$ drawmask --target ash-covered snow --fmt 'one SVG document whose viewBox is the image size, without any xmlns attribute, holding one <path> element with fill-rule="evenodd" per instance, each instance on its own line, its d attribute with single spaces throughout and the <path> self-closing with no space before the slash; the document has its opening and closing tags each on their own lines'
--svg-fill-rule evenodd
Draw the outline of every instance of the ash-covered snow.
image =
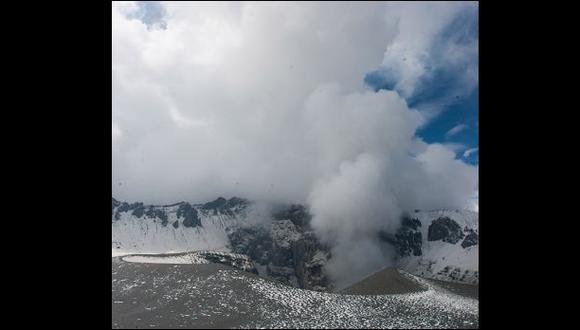
<svg viewBox="0 0 580 330">
<path fill-rule="evenodd" d="M 120 258 L 125 262 L 142 263 L 167 264 L 205 264 L 210 263 L 206 259 L 194 253 L 179 255 L 171 256 L 165 256 L 161 255 L 157 256 L 151 255 L 131 255 Z"/>
<path fill-rule="evenodd" d="M 454 294 L 438 286 L 411 275 L 403 273 L 408 278 L 419 283 L 426 290 L 407 294 L 369 296 L 326 293 L 300 289 L 269 281 L 245 272 L 214 264 L 192 265 L 160 265 L 127 263 L 113 260 L 113 328 L 136 327 L 182 328 L 402 328 L 478 328 L 478 301 Z"/>
<path fill-rule="evenodd" d="M 281 308 L 275 312 L 268 308 L 261 308 L 263 319 L 248 326 L 250 328 L 385 328 L 451 328 L 458 327 L 465 328 L 478 327 L 478 301 L 470 298 L 461 297 L 409 274 L 405 275 L 418 282 L 426 289 L 422 292 L 405 294 L 366 296 L 360 295 L 348 295 L 318 292 L 286 287 L 276 283 L 268 282 L 258 279 L 249 281 L 252 289 L 267 298 L 274 305 Z M 224 271 L 220 271 L 217 276 L 229 276 Z"/>
<path fill-rule="evenodd" d="M 425 290 L 420 292 L 389 295 L 352 295 L 304 290 L 288 285 L 301 286 L 308 281 L 310 287 L 322 291 L 329 288 L 314 283 L 325 283 L 315 276 L 322 278 L 329 254 L 314 243 L 306 245 L 309 233 L 290 220 L 276 219 L 262 237 L 252 231 L 237 231 L 248 223 L 244 210 L 224 211 L 224 206 L 204 209 L 202 204 L 194 205 L 201 225 L 192 227 L 182 226 L 183 219 L 176 216 L 178 205 L 154 207 L 167 216 L 166 221 L 145 215 L 138 217 L 129 212 L 121 212 L 113 216 L 113 255 L 122 256 L 113 259 L 113 327 L 204 328 L 478 328 L 478 300 L 455 294 L 434 283 L 403 272 L 404 276 L 419 283 Z M 421 256 L 406 256 L 397 260 L 397 267 L 421 277 L 468 283 L 478 283 L 478 244 L 462 248 L 461 243 L 451 244 L 442 240 L 432 241 L 427 240 L 430 225 L 436 218 L 447 217 L 456 222 L 465 232 L 478 233 L 478 214 L 474 212 L 444 210 L 411 213 L 410 217 L 418 219 L 421 223 Z M 264 252 L 258 248 L 249 251 L 262 251 L 267 264 L 254 263 L 247 255 L 232 253 L 232 232 L 255 240 L 241 243 L 263 244 Z M 286 260 L 303 262 L 302 269 L 309 270 L 302 283 L 297 283 L 297 270 L 286 266 Z M 259 272 L 272 279 L 286 278 L 286 284 L 255 276 Z M 267 250 L 267 238 L 275 249 Z M 178 226 L 171 225 L 177 220 Z"/>
</svg>

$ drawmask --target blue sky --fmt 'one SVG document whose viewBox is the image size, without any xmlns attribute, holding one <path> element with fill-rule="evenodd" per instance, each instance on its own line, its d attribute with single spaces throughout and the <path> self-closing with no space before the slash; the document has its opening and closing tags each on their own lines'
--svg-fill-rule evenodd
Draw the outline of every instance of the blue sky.
<svg viewBox="0 0 580 330">
<path fill-rule="evenodd" d="M 471 164 L 478 164 L 478 152 L 472 152 L 466 157 L 463 156 L 466 150 L 478 148 L 478 87 L 469 96 L 461 98 L 458 102 L 447 106 L 443 109 L 441 114 L 436 117 L 425 126 L 417 131 L 417 135 L 428 143 L 432 143 L 436 142 L 443 143 L 456 143 L 464 145 L 466 148 L 458 152 L 458 157 Z M 454 127 L 465 127 L 454 134 L 448 134 Z"/>
<path fill-rule="evenodd" d="M 470 164 L 478 164 L 478 99 L 479 95 L 478 84 L 478 6 L 465 8 L 455 15 L 441 30 L 433 40 L 427 49 L 427 56 L 419 57 L 419 61 L 423 66 L 425 73 L 418 77 L 411 92 L 405 90 L 401 83 L 405 76 L 398 65 L 384 65 L 378 69 L 367 74 L 364 79 L 365 83 L 376 91 L 383 89 L 398 91 L 406 100 L 409 106 L 420 111 L 432 111 L 429 121 L 417 131 L 417 136 L 421 138 L 428 143 L 440 143 L 454 145 L 456 149 L 457 157 Z M 401 61 L 388 62 L 398 64 L 413 59 L 414 53 L 407 56 L 403 52 Z M 449 54 L 457 55 L 457 59 L 449 59 Z"/>
</svg>

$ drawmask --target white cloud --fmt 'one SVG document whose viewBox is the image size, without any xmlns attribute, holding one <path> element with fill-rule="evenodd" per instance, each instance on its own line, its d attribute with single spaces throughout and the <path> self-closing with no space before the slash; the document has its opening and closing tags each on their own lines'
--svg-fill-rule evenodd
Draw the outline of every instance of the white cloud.
<svg viewBox="0 0 580 330">
<path fill-rule="evenodd" d="M 463 157 L 465 158 L 469 157 L 472 153 L 474 153 L 478 151 L 478 148 L 472 148 L 468 149 L 464 152 Z"/>
<path fill-rule="evenodd" d="M 458 153 L 466 149 L 467 148 L 464 144 L 458 143 L 454 143 L 448 142 L 441 145 L 443 145 L 456 153 Z"/>
<path fill-rule="evenodd" d="M 445 134 L 445 138 L 448 139 L 462 131 L 467 129 L 468 127 L 467 125 L 463 124 L 458 124 L 452 128 Z"/>
<path fill-rule="evenodd" d="M 120 128 L 113 122 L 112 125 L 112 138 L 113 142 L 115 141 L 122 136 L 122 132 Z"/>
<path fill-rule="evenodd" d="M 472 203 L 471 210 L 472 210 L 476 212 L 480 211 L 479 210 L 479 203 L 478 198 L 474 198 L 473 201 L 473 205 Z"/>
<path fill-rule="evenodd" d="M 410 18 L 434 20 L 415 5 L 400 6 L 401 24 L 390 18 L 389 5 L 383 2 L 351 3 L 197 3 L 165 2 L 167 29 L 149 29 L 140 20 L 129 19 L 124 12 L 129 5 L 115 2 L 113 8 L 113 122 L 123 133 L 113 146 L 113 183 L 113 194 L 119 199 L 149 203 L 166 203 L 184 200 L 196 202 L 236 195 L 253 199 L 293 202 L 308 202 L 314 215 L 313 225 L 324 240 L 337 241 L 336 251 L 348 250 L 349 244 L 358 240 L 375 249 L 360 267 L 361 273 L 389 261 L 389 252 L 381 251 L 371 232 L 378 228 L 393 229 L 404 210 L 470 206 L 472 193 L 476 186 L 477 168 L 456 159 L 451 145 L 427 144 L 414 136 L 423 119 L 396 91 L 371 92 L 362 84 L 365 74 L 381 65 L 385 54 L 393 45 L 410 44 L 413 38 L 424 38 L 425 29 L 415 30 Z M 445 10 L 433 9 L 429 15 L 451 15 Z M 343 265 L 335 263 L 336 277 Z M 357 248 L 345 261 L 353 261 Z"/>
<path fill-rule="evenodd" d="M 417 96 L 426 88 L 432 88 L 434 84 L 440 85 L 445 82 L 447 91 L 445 95 L 441 95 L 420 105 L 420 109 L 429 120 L 438 115 L 447 104 L 455 102 L 456 97 L 470 94 L 478 86 L 478 36 L 471 29 L 478 24 L 472 20 L 477 16 L 478 3 L 470 1 L 444 2 L 419 2 L 388 2 L 386 18 L 390 22 L 396 22 L 399 31 L 393 42 L 387 46 L 382 65 L 382 71 L 389 77 L 389 81 L 395 80 L 394 89 L 407 99 Z M 451 26 L 463 17 L 467 17 L 461 26 Z M 446 77 L 438 79 L 438 75 L 453 73 L 453 79 Z"/>
</svg>

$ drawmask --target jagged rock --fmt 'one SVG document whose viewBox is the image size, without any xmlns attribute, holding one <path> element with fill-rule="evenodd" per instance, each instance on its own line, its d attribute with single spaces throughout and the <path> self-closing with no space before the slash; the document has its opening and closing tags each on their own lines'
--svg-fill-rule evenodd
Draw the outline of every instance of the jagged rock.
<svg viewBox="0 0 580 330">
<path fill-rule="evenodd" d="M 407 214 L 407 218 L 401 219 L 401 227 L 394 233 L 380 233 L 379 239 L 394 246 L 396 252 L 398 264 L 406 271 L 419 276 L 451 282 L 478 284 L 478 276 L 474 273 L 477 269 L 477 262 L 472 259 L 477 256 L 477 213 L 466 210 L 434 210 L 430 211 L 421 211 Z M 423 233 L 421 250 L 419 250 L 419 233 Z M 415 243 L 417 247 L 413 249 Z"/>
<path fill-rule="evenodd" d="M 272 251 L 270 261 L 270 263 L 276 266 L 280 266 L 293 265 L 295 260 L 293 258 L 294 254 L 292 249 L 293 245 L 292 243 L 286 247 L 278 245 L 279 244 L 274 243 L 272 247 Z"/>
<path fill-rule="evenodd" d="M 224 264 L 229 266 L 253 273 L 257 275 L 258 272 L 253 263 L 252 260 L 245 255 L 216 251 L 204 251 L 199 253 L 202 257 L 211 262 Z"/>
<path fill-rule="evenodd" d="M 417 219 L 404 216 L 401 221 L 401 226 L 394 235 L 380 230 L 378 234 L 380 240 L 388 243 L 394 246 L 399 257 L 404 257 L 412 255 L 417 256 L 422 256 L 422 234 L 418 227 L 421 227 L 421 222 Z"/>
<path fill-rule="evenodd" d="M 136 216 L 136 217 L 140 218 L 144 215 L 145 211 L 145 207 L 142 205 L 139 206 L 133 210 L 132 215 Z"/>
<path fill-rule="evenodd" d="M 222 197 L 218 197 L 216 200 L 206 203 L 202 206 L 202 208 L 207 209 L 218 209 L 224 206 L 227 202 L 227 200 L 226 199 Z"/>
<path fill-rule="evenodd" d="M 113 221 L 119 220 L 119 216 L 118 213 L 115 212 L 115 208 L 117 208 L 120 204 L 121 203 L 114 198 L 112 198 L 112 215 Z"/>
<path fill-rule="evenodd" d="M 420 226 L 421 228 L 421 223 L 418 219 L 414 218 L 411 218 L 407 216 L 404 216 L 402 219 L 402 226 L 405 227 L 410 228 L 414 230 L 417 230 Z"/>
<path fill-rule="evenodd" d="M 113 210 L 121 204 L 121 203 L 114 198 L 112 198 L 112 210 Z"/>
<path fill-rule="evenodd" d="M 217 215 L 219 210 L 223 210 L 225 205 L 226 205 L 227 201 L 224 197 L 220 197 L 215 200 L 211 202 L 205 203 L 202 207 L 202 209 L 207 210 L 213 210 L 214 215 Z"/>
<path fill-rule="evenodd" d="M 311 219 L 311 216 L 305 206 L 297 204 L 293 204 L 283 208 L 277 211 L 273 214 L 274 219 L 279 220 L 289 220 L 296 226 L 300 228 L 308 226 Z"/>
<path fill-rule="evenodd" d="M 465 238 L 461 244 L 462 248 L 466 248 L 470 246 L 477 245 L 478 243 L 478 234 L 473 231 L 471 231 Z"/>
<path fill-rule="evenodd" d="M 130 204 L 124 202 L 119 206 L 118 211 L 119 212 L 126 212 L 143 206 L 143 203 L 138 202 Z"/>
<path fill-rule="evenodd" d="M 330 248 L 320 243 L 316 236 L 313 232 L 309 231 L 304 233 L 302 238 L 295 243 L 293 247 L 296 274 L 300 287 L 313 290 L 321 291 L 325 291 L 332 288 L 332 286 L 329 279 L 324 271 L 324 267 L 330 256 Z"/>
<path fill-rule="evenodd" d="M 280 211 L 276 215 L 279 219 L 271 223 L 270 231 L 263 227 L 240 228 L 229 234 L 230 243 L 232 251 L 248 255 L 254 262 L 265 268 L 266 274 L 260 274 L 270 278 L 292 286 L 308 289 L 323 291 L 330 289 L 331 285 L 324 271 L 324 266 L 330 255 L 329 248 L 320 244 L 313 232 L 306 229 L 305 222 L 299 220 L 311 217 L 306 213 L 302 213 L 306 208 L 296 207 L 284 209 L 291 212 L 281 215 Z M 294 215 L 295 223 L 288 214 Z"/>
<path fill-rule="evenodd" d="M 403 256 L 410 256 L 408 255 L 420 256 L 423 254 L 421 249 L 422 245 L 422 236 L 421 232 L 414 232 L 410 230 L 404 230 L 396 234 L 398 255 Z"/>
<path fill-rule="evenodd" d="M 243 208 L 245 207 L 249 204 L 248 200 L 241 198 L 237 197 L 233 197 L 229 199 L 224 206 L 226 208 L 234 208 L 238 207 Z"/>
<path fill-rule="evenodd" d="M 257 225 L 242 212 L 250 203 L 245 199 L 233 197 L 228 200 L 221 197 L 209 203 L 194 205 L 182 202 L 176 204 L 155 206 L 145 206 L 141 203 L 130 204 L 112 200 L 113 219 L 127 216 L 128 224 L 142 226 L 133 222 L 137 218 L 147 217 L 143 221 L 155 221 L 153 228 L 157 232 L 166 234 L 167 230 L 156 230 L 160 218 L 162 226 L 168 226 L 168 218 L 175 213 L 179 220 L 172 219 L 172 225 L 181 232 L 180 223 L 185 227 L 202 226 L 201 219 L 209 224 L 219 223 L 220 228 L 228 236 L 228 240 L 222 243 L 234 253 L 247 255 L 249 260 L 253 262 L 259 275 L 271 278 L 296 287 L 307 289 L 325 291 L 331 289 L 331 284 L 325 270 L 326 264 L 331 257 L 330 248 L 320 243 L 310 225 L 310 216 L 307 207 L 298 204 L 277 206 L 272 214 L 272 222 L 264 225 Z M 422 233 L 428 234 L 430 240 L 442 240 L 454 244 L 462 240 L 461 245 L 464 248 L 476 245 L 478 240 L 476 222 L 464 220 L 451 211 L 438 211 L 428 218 L 423 213 L 411 212 L 401 219 L 401 227 L 394 233 L 379 232 L 380 241 L 391 243 L 396 249 L 397 255 L 403 262 L 408 262 L 413 271 L 425 276 L 468 283 L 477 282 L 477 275 L 462 268 L 458 270 L 450 269 L 438 274 L 442 267 L 449 264 L 444 255 L 434 257 L 421 249 L 443 246 L 438 244 L 423 243 Z M 223 260 L 225 264 L 233 262 L 227 258 L 213 256 L 213 260 Z M 113 220 L 113 226 L 124 230 L 125 226 Z M 423 255 L 427 255 L 435 260 L 423 260 Z M 151 224 L 142 227 L 152 232 Z M 472 253 L 478 250 L 468 249 L 465 253 Z M 466 227 L 460 230 L 458 223 Z M 214 213 L 220 217 L 212 217 Z M 427 263 L 424 268 L 421 263 Z"/>
<path fill-rule="evenodd" d="M 268 264 L 270 257 L 270 253 L 272 249 L 272 240 L 268 232 L 263 227 L 257 227 L 255 228 L 240 228 L 229 234 L 229 238 L 232 250 L 235 253 L 248 255 L 251 259 L 258 263 L 263 265 Z"/>
<path fill-rule="evenodd" d="M 236 212 L 244 208 L 250 203 L 245 199 L 237 197 L 233 197 L 228 200 L 222 197 L 220 197 L 215 200 L 211 202 L 206 203 L 202 205 L 201 209 L 208 212 L 213 211 L 213 215 L 224 214 L 234 217 Z"/>
<path fill-rule="evenodd" d="M 443 241 L 451 244 L 455 244 L 461 239 L 465 236 L 460 226 L 453 220 L 448 217 L 440 217 L 432 222 L 428 229 L 428 241 L 434 241 L 443 240 Z"/>
<path fill-rule="evenodd" d="M 201 221 L 198 216 L 197 210 L 194 208 L 188 203 L 183 202 L 185 203 L 180 204 L 176 214 L 178 218 L 184 218 L 183 223 L 184 227 L 191 227 L 202 226 Z"/>
<path fill-rule="evenodd" d="M 125 202 L 121 202 L 123 203 L 117 204 L 117 208 L 115 214 L 115 220 L 119 220 L 120 218 L 120 213 L 126 212 L 137 209 L 137 208 L 142 207 L 143 207 L 143 203 L 135 203 L 129 204 Z M 113 205 L 115 205 L 115 201 L 114 200 Z M 119 203 L 118 200 L 117 203 Z"/>
<path fill-rule="evenodd" d="M 167 215 L 163 211 L 150 206 L 145 213 L 146 216 L 153 219 L 157 218 L 161 220 L 161 224 L 165 227 L 168 223 L 168 220 Z"/>
</svg>

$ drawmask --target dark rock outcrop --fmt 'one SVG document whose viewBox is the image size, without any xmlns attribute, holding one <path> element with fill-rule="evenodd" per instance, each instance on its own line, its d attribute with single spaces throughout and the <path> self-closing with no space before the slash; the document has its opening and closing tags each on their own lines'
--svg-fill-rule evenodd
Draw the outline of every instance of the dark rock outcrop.
<svg viewBox="0 0 580 330">
<path fill-rule="evenodd" d="M 447 266 L 435 274 L 441 278 L 445 278 L 448 280 L 474 284 L 477 284 L 479 279 L 478 276 L 478 271 L 462 270 L 461 268 L 449 266 Z"/>
<path fill-rule="evenodd" d="M 455 244 L 465 236 L 461 227 L 453 220 L 448 217 L 440 217 L 432 222 L 428 229 L 428 241 L 436 241 L 441 240 L 451 244 Z"/>
<path fill-rule="evenodd" d="M 178 218 L 182 218 L 184 219 L 182 223 L 186 227 L 191 227 L 202 226 L 201 221 L 198 216 L 197 210 L 188 203 L 183 202 L 179 207 L 176 214 Z"/>
<path fill-rule="evenodd" d="M 388 243 L 394 246 L 398 256 L 403 257 L 412 255 L 417 256 L 422 256 L 422 234 L 419 228 L 421 227 L 421 222 L 417 219 L 404 216 L 401 221 L 401 226 L 394 235 L 383 231 L 380 231 L 378 235 L 380 240 Z"/>
<path fill-rule="evenodd" d="M 402 227 L 409 228 L 415 230 L 417 230 L 420 226 L 421 228 L 421 223 L 418 219 L 414 218 L 411 218 L 407 216 L 403 216 L 402 221 L 401 223 Z"/>
<path fill-rule="evenodd" d="M 270 253 L 272 249 L 272 240 L 268 231 L 267 231 L 262 227 L 250 227 L 248 228 L 240 228 L 229 234 L 230 243 L 232 248 L 232 252 L 247 255 L 256 263 L 264 265 L 269 263 L 270 259 Z"/>
<path fill-rule="evenodd" d="M 470 232 L 465 238 L 461 244 L 462 247 L 465 248 L 470 247 L 468 246 L 473 246 L 478 244 L 478 234 L 471 230 Z"/>
<path fill-rule="evenodd" d="M 407 256 L 411 255 L 417 256 L 421 256 L 422 254 L 421 248 L 422 244 L 422 236 L 421 232 L 415 232 L 410 230 L 406 230 L 396 234 L 397 243 L 397 251 L 400 256 Z"/>
<path fill-rule="evenodd" d="M 258 275 L 258 272 L 253 263 L 252 260 L 245 255 L 235 254 L 217 251 L 203 251 L 198 254 L 210 262 L 224 264 L 234 268 L 240 269 L 254 274 Z"/>
<path fill-rule="evenodd" d="M 233 197 L 228 200 L 222 197 L 220 197 L 215 200 L 211 202 L 206 203 L 201 206 L 201 209 L 207 212 L 211 212 L 215 215 L 221 214 L 225 214 L 229 216 L 235 216 L 235 210 L 239 210 L 244 208 L 248 205 L 248 201 L 246 199 L 235 197 Z"/>
<path fill-rule="evenodd" d="M 205 209 L 209 210 L 210 209 L 219 209 L 226 205 L 227 201 L 226 199 L 222 197 L 218 197 L 216 200 L 203 204 L 202 208 Z"/>
<path fill-rule="evenodd" d="M 273 215 L 274 219 L 279 220 L 290 220 L 296 227 L 304 228 L 308 226 L 311 220 L 311 216 L 305 206 L 298 204 L 293 204 L 282 208 L 274 212 Z"/>
<path fill-rule="evenodd" d="M 130 204 L 125 202 L 120 203 L 117 201 L 113 199 L 113 206 L 114 208 L 116 203 L 116 210 L 114 213 L 114 219 L 119 221 L 120 217 L 120 213 L 127 212 L 143 207 L 143 203 L 134 203 Z"/>
<path fill-rule="evenodd" d="M 117 220 L 119 220 L 119 218 L 115 211 L 115 207 L 116 209 L 121 203 L 114 198 L 112 198 L 112 218 L 113 222 Z"/>
<path fill-rule="evenodd" d="M 329 248 L 321 244 L 313 232 L 307 229 L 307 225 L 310 218 L 306 208 L 300 205 L 292 205 L 273 214 L 274 220 L 269 227 L 254 227 L 240 228 L 229 234 L 231 248 L 233 252 L 247 255 L 267 273 L 263 275 L 286 284 L 306 289 L 322 291 L 330 289 L 331 284 L 324 270 L 324 266 L 330 255 Z"/>
<path fill-rule="evenodd" d="M 239 207 L 240 208 L 244 208 L 249 204 L 248 200 L 241 198 L 237 197 L 233 197 L 229 199 L 224 206 L 226 208 L 235 208 Z"/>
<path fill-rule="evenodd" d="M 162 210 L 152 206 L 149 206 L 145 212 L 145 215 L 149 218 L 156 219 L 160 219 L 163 226 L 166 226 L 168 223 L 168 218 L 165 212 Z"/>
<path fill-rule="evenodd" d="M 139 218 L 143 217 L 143 216 L 145 212 L 145 208 L 142 204 L 133 210 L 132 215 L 133 215 Z"/>
<path fill-rule="evenodd" d="M 324 270 L 327 261 L 330 257 L 330 248 L 320 243 L 313 231 L 304 232 L 303 238 L 297 241 L 293 247 L 293 259 L 295 263 L 295 270 L 299 285 L 303 288 L 319 291 L 324 291 L 332 287 L 329 279 Z"/>
<path fill-rule="evenodd" d="M 218 214 L 220 210 L 224 210 L 225 204 L 226 206 L 227 201 L 224 197 L 220 197 L 215 200 L 211 202 L 205 203 L 202 207 L 203 210 L 209 211 L 213 211 L 214 216 L 215 215 L 219 215 Z"/>
</svg>

